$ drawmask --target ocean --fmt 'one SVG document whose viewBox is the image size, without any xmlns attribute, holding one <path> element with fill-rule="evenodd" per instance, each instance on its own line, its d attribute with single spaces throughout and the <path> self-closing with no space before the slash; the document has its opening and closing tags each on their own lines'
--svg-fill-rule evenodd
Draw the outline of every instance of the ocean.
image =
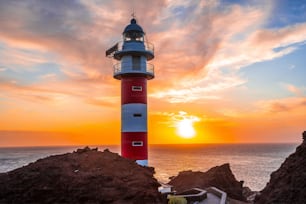
<svg viewBox="0 0 306 204">
<path fill-rule="evenodd" d="M 170 176 L 176 176 L 179 171 L 189 170 L 198 171 L 206 171 L 211 168 L 226 163 L 230 163 L 231 169 L 237 180 L 243 180 L 245 185 L 256 191 L 262 190 L 268 181 L 272 172 L 278 169 L 287 156 L 294 152 L 298 144 L 291 144 L 211 144 L 165 145 L 150 145 L 149 150 L 149 166 L 154 166 L 156 172 L 155 177 L 162 182 L 168 182 Z M 73 147 L 26 147 L 0 148 L 0 172 L 6 172 L 23 166 L 42 158 L 52 155 L 70 152 L 82 147 L 75 146 Z M 102 151 L 107 148 L 111 151 L 118 153 L 120 152 L 120 146 L 108 145 L 110 146 L 96 146 Z"/>
</svg>

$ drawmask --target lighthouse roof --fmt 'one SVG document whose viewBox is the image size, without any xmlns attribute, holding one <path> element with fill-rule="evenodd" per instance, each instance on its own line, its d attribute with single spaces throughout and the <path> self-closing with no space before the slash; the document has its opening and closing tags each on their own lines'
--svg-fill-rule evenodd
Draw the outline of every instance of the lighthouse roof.
<svg viewBox="0 0 306 204">
<path fill-rule="evenodd" d="M 132 18 L 129 25 L 126 26 L 123 32 L 124 33 L 134 32 L 138 32 L 144 34 L 144 32 L 142 28 L 137 24 L 136 19 Z"/>
</svg>

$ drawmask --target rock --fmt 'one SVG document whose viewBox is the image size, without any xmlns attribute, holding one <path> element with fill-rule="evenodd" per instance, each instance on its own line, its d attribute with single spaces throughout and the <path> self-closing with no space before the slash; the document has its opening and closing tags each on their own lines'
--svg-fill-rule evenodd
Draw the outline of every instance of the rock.
<svg viewBox="0 0 306 204">
<path fill-rule="evenodd" d="M 162 203 L 162 197 L 158 190 L 159 184 L 153 176 L 154 172 L 154 168 L 143 167 L 130 160 L 123 158 L 117 154 L 107 151 L 101 152 L 87 147 L 71 153 L 53 156 L 42 159 L 23 167 L 9 172 L 0 174 L 0 203 L 102 203 Z"/>
<path fill-rule="evenodd" d="M 253 203 L 255 199 L 255 197 L 260 193 L 257 191 L 253 191 L 248 187 L 243 187 L 243 195 L 246 199 L 248 202 Z"/>
<path fill-rule="evenodd" d="M 306 133 L 304 130 L 303 135 L 304 140 L 302 144 L 297 147 L 295 152 L 288 157 L 283 163 L 280 168 L 271 174 L 270 180 L 266 186 L 255 199 L 255 204 L 263 204 L 267 203 L 272 204 L 297 204 L 306 203 L 306 139 L 305 141 Z"/>
<path fill-rule="evenodd" d="M 79 153 L 79 154 L 91 151 L 94 150 L 92 151 L 97 150 L 97 148 L 93 149 L 91 149 L 87 146 L 82 149 L 78 149 L 75 151 L 73 152 L 75 153 Z"/>
<path fill-rule="evenodd" d="M 174 177 L 170 180 L 169 184 L 173 186 L 176 191 L 180 192 L 188 189 L 195 188 L 200 188 L 204 189 L 208 187 L 213 186 L 218 188 L 226 192 L 229 197 L 242 201 L 246 201 L 245 197 L 242 194 L 243 190 L 242 186 L 242 182 L 237 181 L 230 168 L 229 163 L 218 166 L 212 168 L 206 172 L 181 171 L 178 176 Z"/>
</svg>

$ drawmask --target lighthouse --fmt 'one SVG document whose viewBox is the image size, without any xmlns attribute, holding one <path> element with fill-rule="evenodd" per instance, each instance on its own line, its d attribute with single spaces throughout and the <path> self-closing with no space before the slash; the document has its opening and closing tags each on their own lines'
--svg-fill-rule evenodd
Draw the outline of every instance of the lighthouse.
<svg viewBox="0 0 306 204">
<path fill-rule="evenodd" d="M 123 157 L 135 160 L 139 165 L 148 166 L 148 141 L 147 137 L 148 133 L 147 122 L 147 80 L 150 80 L 154 78 L 154 65 L 147 63 L 154 58 L 154 49 L 153 45 L 146 41 L 145 33 L 140 25 L 138 25 L 136 19 L 132 18 L 129 25 L 126 26 L 123 32 L 123 41 L 117 43 L 106 51 L 106 56 L 114 58 L 116 63 L 113 66 L 113 77 L 116 79 L 121 81 L 121 154 Z"/>
</svg>

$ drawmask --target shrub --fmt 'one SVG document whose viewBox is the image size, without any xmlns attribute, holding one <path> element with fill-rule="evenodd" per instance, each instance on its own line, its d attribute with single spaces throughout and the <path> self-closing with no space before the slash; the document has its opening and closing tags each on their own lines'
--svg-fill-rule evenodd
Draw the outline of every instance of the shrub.
<svg viewBox="0 0 306 204">
<path fill-rule="evenodd" d="M 168 203 L 169 204 L 187 204 L 187 200 L 183 197 L 170 197 Z"/>
</svg>

